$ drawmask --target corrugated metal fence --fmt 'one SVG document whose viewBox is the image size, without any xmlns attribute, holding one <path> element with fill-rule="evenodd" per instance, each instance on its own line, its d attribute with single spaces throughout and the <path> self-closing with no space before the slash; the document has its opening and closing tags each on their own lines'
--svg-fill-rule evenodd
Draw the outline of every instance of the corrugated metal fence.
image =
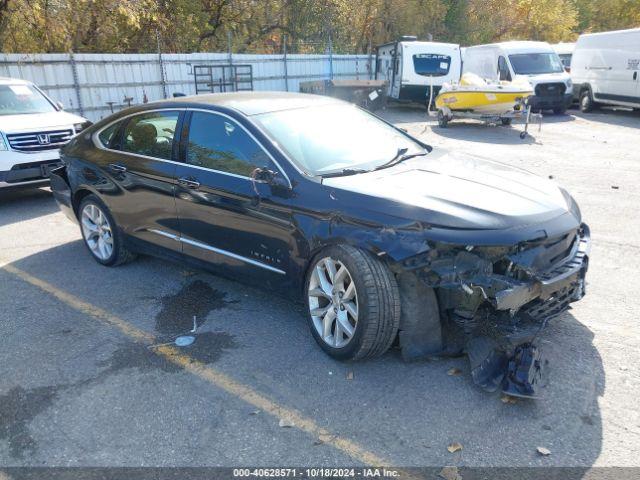
<svg viewBox="0 0 640 480">
<path fill-rule="evenodd" d="M 366 55 L 274 55 L 210 53 L 188 54 L 0 54 L 0 76 L 20 78 L 34 82 L 53 99 L 64 104 L 66 110 L 81 114 L 94 121 L 127 106 L 172 96 L 174 92 L 195 94 L 193 67 L 197 65 L 212 65 L 235 64 L 252 65 L 254 90 L 299 91 L 299 82 L 309 80 L 315 80 L 332 77 L 337 79 L 370 78 L 370 57 Z"/>
</svg>

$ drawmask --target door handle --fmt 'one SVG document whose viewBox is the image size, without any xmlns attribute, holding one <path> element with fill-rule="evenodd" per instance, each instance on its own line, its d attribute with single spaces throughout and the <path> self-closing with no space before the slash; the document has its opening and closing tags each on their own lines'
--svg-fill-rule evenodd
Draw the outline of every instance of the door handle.
<svg viewBox="0 0 640 480">
<path fill-rule="evenodd" d="M 127 169 L 125 166 L 118 164 L 109 164 L 109 166 L 110 170 L 116 173 L 123 173 L 127 171 Z"/>
<path fill-rule="evenodd" d="M 183 186 L 190 189 L 198 189 L 200 186 L 200 182 L 199 182 L 195 180 L 183 177 L 182 177 L 178 179 L 178 183 Z"/>
<path fill-rule="evenodd" d="M 635 71 L 633 74 L 633 80 L 636 80 L 637 78 L 637 73 L 639 72 Z"/>
</svg>

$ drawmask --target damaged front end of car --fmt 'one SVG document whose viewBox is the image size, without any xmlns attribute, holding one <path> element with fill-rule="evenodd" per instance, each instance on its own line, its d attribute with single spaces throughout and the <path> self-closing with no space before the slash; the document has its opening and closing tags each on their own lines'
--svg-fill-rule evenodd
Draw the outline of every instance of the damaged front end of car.
<svg viewBox="0 0 640 480">
<path fill-rule="evenodd" d="M 578 300 L 585 295 L 585 277 L 588 266 L 590 243 L 589 228 L 582 223 L 578 228 L 554 237 L 521 242 L 513 246 L 459 246 L 441 242 L 428 242 L 429 248 L 419 254 L 405 259 L 397 265 L 400 288 L 404 293 L 403 308 L 410 303 L 416 311 L 403 314 L 400 336 L 400 344 L 405 360 L 425 355 L 452 354 L 466 352 L 469 357 L 473 381 L 485 390 L 494 391 L 499 388 L 511 396 L 536 397 L 542 373 L 543 361 L 536 341 L 540 332 L 550 320 L 570 308 L 570 303 Z M 425 320 L 425 305 L 420 305 L 429 290 L 437 299 L 438 310 Z"/>
</svg>

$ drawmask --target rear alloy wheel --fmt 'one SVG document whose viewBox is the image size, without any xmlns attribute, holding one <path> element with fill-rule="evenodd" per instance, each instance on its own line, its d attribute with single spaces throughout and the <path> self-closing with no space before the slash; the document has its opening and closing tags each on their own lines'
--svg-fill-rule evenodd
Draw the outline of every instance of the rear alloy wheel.
<svg viewBox="0 0 640 480">
<path fill-rule="evenodd" d="M 398 287 L 394 277 L 385 264 L 359 249 L 349 246 L 333 246 L 324 250 L 314 260 L 308 275 L 306 284 L 307 300 L 311 330 L 317 342 L 332 357 L 340 359 L 356 359 L 381 355 L 390 347 L 397 333 L 400 316 L 400 303 Z"/>
<path fill-rule="evenodd" d="M 134 255 L 124 247 L 121 235 L 111 215 L 106 207 L 95 195 L 89 195 L 83 199 L 79 208 L 79 218 L 82 235 L 86 246 L 94 258 L 100 263 L 104 265 L 111 266 L 124 263 L 134 258 Z"/>
</svg>

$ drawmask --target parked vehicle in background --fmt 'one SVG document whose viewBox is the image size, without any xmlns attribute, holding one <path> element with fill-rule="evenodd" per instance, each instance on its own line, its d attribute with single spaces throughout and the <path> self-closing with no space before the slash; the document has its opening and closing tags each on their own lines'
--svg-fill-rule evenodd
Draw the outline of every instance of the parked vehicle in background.
<svg viewBox="0 0 640 480">
<path fill-rule="evenodd" d="M 433 148 L 355 105 L 324 96 L 274 92 L 241 92 L 187 97 L 147 104 L 111 115 L 74 138 L 63 150 L 63 166 L 52 173 L 52 191 L 62 210 L 79 225 L 88 251 L 97 262 L 111 267 L 132 259 L 135 251 L 166 255 L 305 300 L 310 331 L 323 350 L 337 359 L 358 359 L 381 355 L 398 339 L 404 359 L 468 352 L 473 379 L 484 389 L 533 396 L 545 363 L 535 343 L 543 326 L 584 295 L 589 251 L 589 231 L 572 196 L 553 182 L 497 162 Z"/>
<path fill-rule="evenodd" d="M 579 37 L 573 56 L 571 74 L 574 84 L 573 91 L 574 97 L 578 100 L 582 111 L 587 112 L 591 110 L 599 104 L 617 105 L 635 108 L 640 108 L 640 28 L 633 29 L 589 34 L 584 34 Z"/>
<path fill-rule="evenodd" d="M 90 124 L 86 119 L 63 111 L 61 104 L 54 102 L 32 83 L 23 80 L 0 77 L 0 188 L 25 185 L 36 185 L 48 182 L 50 170 L 60 165 L 59 156 L 59 148 L 65 145 L 72 137 Z"/>
<path fill-rule="evenodd" d="M 552 47 L 559 57 L 564 67 L 565 71 L 570 72 L 572 56 L 573 52 L 575 48 L 575 43 L 562 42 L 557 44 L 553 44 Z"/>
<path fill-rule="evenodd" d="M 376 48 L 375 79 L 386 80 L 388 85 L 388 97 L 395 100 L 416 102 L 422 104 L 427 104 L 433 86 L 432 104 L 444 82 L 459 81 L 461 73 L 461 53 L 459 44 L 418 41 L 416 37 L 406 36 L 397 41 L 381 45 Z"/>
<path fill-rule="evenodd" d="M 572 82 L 569 74 L 565 71 L 561 61 L 554 49 L 547 42 L 517 41 L 473 46 L 464 49 L 463 68 L 463 73 L 473 73 L 487 79 L 497 79 L 507 81 L 527 80 L 534 87 L 534 95 L 530 97 L 528 101 L 534 111 L 551 110 L 558 114 L 565 112 L 572 100 Z"/>
</svg>

